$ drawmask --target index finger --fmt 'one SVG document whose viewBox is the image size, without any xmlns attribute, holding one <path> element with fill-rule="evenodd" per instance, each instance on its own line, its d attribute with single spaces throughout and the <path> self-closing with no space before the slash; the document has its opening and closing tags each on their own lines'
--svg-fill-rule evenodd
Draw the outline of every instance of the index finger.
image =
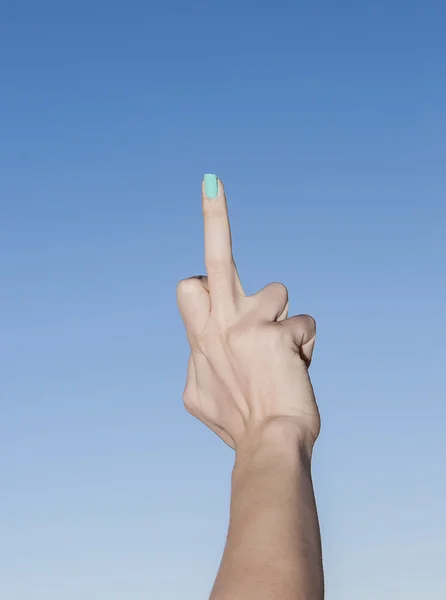
<svg viewBox="0 0 446 600">
<path fill-rule="evenodd" d="M 215 175 L 206 174 L 202 184 L 202 200 L 204 220 L 205 264 L 207 272 L 210 296 L 214 304 L 220 299 L 226 303 L 234 300 L 237 295 L 244 294 L 233 258 L 230 226 L 225 192 L 223 184 Z"/>
</svg>

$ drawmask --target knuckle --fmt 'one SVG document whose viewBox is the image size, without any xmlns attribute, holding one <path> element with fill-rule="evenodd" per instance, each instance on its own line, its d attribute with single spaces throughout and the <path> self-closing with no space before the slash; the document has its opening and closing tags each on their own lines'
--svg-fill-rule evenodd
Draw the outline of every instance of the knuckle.
<svg viewBox="0 0 446 600">
<path fill-rule="evenodd" d="M 206 259 L 206 268 L 207 272 L 212 274 L 214 277 L 217 276 L 225 277 L 228 273 L 231 265 L 230 261 L 226 260 L 221 257 L 212 257 Z"/>
<path fill-rule="evenodd" d="M 287 303 L 289 298 L 288 291 L 287 287 L 284 284 L 280 283 L 274 283 L 274 288 L 275 298 L 278 304 L 282 305 Z"/>
<path fill-rule="evenodd" d="M 203 202 L 203 212 L 206 219 L 227 219 L 227 213 L 225 204 L 223 202 L 216 201 L 212 202 Z"/>
<path fill-rule="evenodd" d="M 271 285 L 274 285 L 278 293 L 287 298 L 288 298 L 288 290 L 286 286 L 283 283 L 279 282 L 275 282 Z"/>
<path fill-rule="evenodd" d="M 306 314 L 302 314 L 301 317 L 307 326 L 308 329 L 314 331 L 314 334 L 316 331 L 316 326 L 317 326 L 315 318 L 310 315 Z"/>
<path fill-rule="evenodd" d="M 306 316 L 309 318 L 309 319 L 311 323 L 314 327 L 316 329 L 317 324 L 316 320 L 313 316 L 309 315 Z"/>
<path fill-rule="evenodd" d="M 186 389 L 183 393 L 183 398 L 182 396 L 184 408 L 187 409 L 185 410 L 194 416 L 196 415 L 196 406 L 195 397 L 187 387 Z"/>
<path fill-rule="evenodd" d="M 190 277 L 182 280 L 178 282 L 177 287 L 177 296 L 181 296 L 187 294 L 192 294 L 196 292 L 198 285 L 200 285 L 198 280 L 194 277 Z"/>
</svg>

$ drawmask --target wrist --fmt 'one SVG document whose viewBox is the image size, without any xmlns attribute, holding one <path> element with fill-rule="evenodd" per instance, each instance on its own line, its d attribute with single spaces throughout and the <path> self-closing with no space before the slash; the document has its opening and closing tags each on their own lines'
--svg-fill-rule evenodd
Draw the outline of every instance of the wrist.
<svg viewBox="0 0 446 600">
<path fill-rule="evenodd" d="M 299 420 L 291 417 L 275 417 L 260 423 L 252 424 L 246 431 L 243 437 L 236 445 L 236 454 L 235 469 L 241 468 L 245 465 L 253 465 L 257 464 L 266 465 L 271 462 L 294 466 L 300 465 L 310 467 L 315 438 L 307 428 L 303 427 Z"/>
</svg>

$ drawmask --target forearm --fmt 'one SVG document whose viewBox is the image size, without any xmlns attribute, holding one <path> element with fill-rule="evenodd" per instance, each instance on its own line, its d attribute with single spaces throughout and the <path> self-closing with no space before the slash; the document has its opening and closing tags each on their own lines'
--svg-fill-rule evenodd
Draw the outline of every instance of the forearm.
<svg viewBox="0 0 446 600">
<path fill-rule="evenodd" d="M 220 570 L 210 600 L 322 600 L 324 595 L 320 535 L 311 477 L 311 455 L 312 445 L 303 439 L 297 427 L 285 420 L 271 423 L 254 432 L 237 451 L 232 481 L 231 518 L 226 546 Z"/>
</svg>

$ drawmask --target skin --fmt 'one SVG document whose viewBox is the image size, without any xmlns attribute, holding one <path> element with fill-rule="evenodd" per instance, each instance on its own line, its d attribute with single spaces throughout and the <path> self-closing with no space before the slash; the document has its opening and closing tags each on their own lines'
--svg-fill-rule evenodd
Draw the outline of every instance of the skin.
<svg viewBox="0 0 446 600">
<path fill-rule="evenodd" d="M 223 183 L 219 181 L 218 198 L 208 199 L 202 186 L 202 201 L 204 221 L 206 276 L 192 277 L 179 282 L 177 289 L 177 299 L 191 349 L 183 401 L 187 410 L 206 425 L 235 451 L 229 531 L 223 557 L 210 600 L 323 600 L 324 590 L 320 533 L 311 476 L 312 449 L 320 431 L 320 418 L 308 372 L 314 346 L 316 329 L 314 320 L 307 315 L 288 317 L 288 292 L 282 284 L 272 283 L 253 296 L 245 296 L 233 257 L 227 206 Z"/>
</svg>

